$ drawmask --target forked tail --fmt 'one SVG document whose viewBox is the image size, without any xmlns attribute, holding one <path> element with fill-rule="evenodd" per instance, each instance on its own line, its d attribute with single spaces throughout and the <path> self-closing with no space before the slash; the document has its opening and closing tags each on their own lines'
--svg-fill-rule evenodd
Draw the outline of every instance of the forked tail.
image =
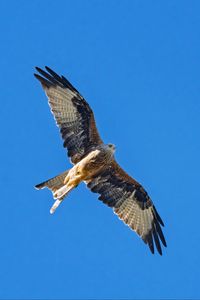
<svg viewBox="0 0 200 300">
<path fill-rule="evenodd" d="M 46 187 L 52 191 L 53 195 L 56 200 L 53 205 L 50 211 L 50 213 L 53 213 L 60 204 L 65 197 L 74 186 L 66 187 L 68 186 L 64 185 L 64 181 L 69 171 L 70 170 L 67 170 L 59 175 L 52 178 L 35 186 L 36 189 L 42 189 Z"/>
<path fill-rule="evenodd" d="M 64 184 L 64 180 L 67 175 L 69 172 L 69 170 L 66 171 L 50 179 L 39 184 L 34 187 L 39 190 L 40 189 L 42 189 L 46 187 L 52 191 L 53 194 L 56 190 L 57 190 L 61 188 Z"/>
</svg>

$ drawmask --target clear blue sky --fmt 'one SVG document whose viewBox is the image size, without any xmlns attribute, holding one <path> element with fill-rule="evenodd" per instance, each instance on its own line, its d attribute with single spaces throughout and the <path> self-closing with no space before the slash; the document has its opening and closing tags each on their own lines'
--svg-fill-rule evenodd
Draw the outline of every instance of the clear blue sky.
<svg viewBox="0 0 200 300">
<path fill-rule="evenodd" d="M 1 190 L 0 230 L 1 234 L 0 253 L 0 298 L 76 299 L 163 298 L 200 298 L 199 280 L 200 276 L 200 232 L 199 228 L 200 194 L 199 189 L 200 171 L 200 96 L 200 1 L 116 1 L 112 0 L 68 1 L 36 1 L 1 1 L 0 10 L 1 45 L 0 49 L 1 69 L 0 79 L 1 123 L 1 170 L 0 174 Z M 162 256 L 152 255 L 144 243 L 105 206 L 83 184 L 71 193 L 54 215 L 49 214 L 52 198 L 50 191 L 35 191 L 34 185 L 70 167 L 59 133 L 49 109 L 46 98 L 39 84 L 33 76 L 34 66 L 44 67 L 45 64 L 67 77 L 84 96 L 94 110 L 98 127 L 104 141 L 116 144 L 117 148 L 116 157 L 119 163 L 147 189 L 166 225 L 164 231 L 168 244 Z"/>
</svg>

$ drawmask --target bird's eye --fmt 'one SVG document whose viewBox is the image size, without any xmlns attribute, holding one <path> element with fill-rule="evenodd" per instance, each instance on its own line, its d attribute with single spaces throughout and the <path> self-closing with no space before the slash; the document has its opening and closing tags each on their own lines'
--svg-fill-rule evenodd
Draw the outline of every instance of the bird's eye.
<svg viewBox="0 0 200 300">
<path fill-rule="evenodd" d="M 109 147 L 112 148 L 112 144 L 109 144 Z"/>
</svg>

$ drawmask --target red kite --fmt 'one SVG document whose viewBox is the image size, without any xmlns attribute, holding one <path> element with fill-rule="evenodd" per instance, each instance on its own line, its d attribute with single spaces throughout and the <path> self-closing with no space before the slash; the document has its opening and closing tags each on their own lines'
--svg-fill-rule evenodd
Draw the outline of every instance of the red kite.
<svg viewBox="0 0 200 300">
<path fill-rule="evenodd" d="M 89 189 L 93 192 L 100 194 L 99 200 L 111 207 L 121 220 L 127 224 L 130 228 L 136 232 L 149 247 L 152 253 L 154 253 L 154 243 L 160 255 L 162 255 L 160 240 L 166 248 L 166 242 L 161 228 L 164 224 L 156 209 L 147 193 L 144 189 L 136 180 L 131 177 L 119 166 L 114 157 L 115 147 L 113 144 L 104 144 L 99 135 L 95 122 L 94 115 L 89 105 L 80 94 L 64 76 L 60 76 L 46 66 L 46 71 L 36 67 L 39 74 L 34 74 L 41 84 L 48 98 L 48 101 L 64 142 L 63 146 L 68 149 L 68 155 L 73 165 L 71 169 L 55 177 L 40 184 L 36 185 L 36 189 L 49 188 L 52 192 L 56 201 L 49 212 L 53 213 L 66 196 L 73 188 L 77 187 L 80 182 L 84 181 Z"/>
</svg>

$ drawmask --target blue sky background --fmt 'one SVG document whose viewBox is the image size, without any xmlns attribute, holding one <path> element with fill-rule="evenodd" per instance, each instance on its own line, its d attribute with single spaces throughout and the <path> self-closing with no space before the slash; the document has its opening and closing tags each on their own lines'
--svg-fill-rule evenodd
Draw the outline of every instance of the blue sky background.
<svg viewBox="0 0 200 300">
<path fill-rule="evenodd" d="M 1 71 L 0 75 L 1 127 L 1 170 L 0 175 L 1 193 L 0 228 L 1 235 L 0 250 L 0 298 L 31 299 L 76 299 L 117 299 L 122 298 L 163 299 L 200 298 L 200 265 L 199 261 L 200 251 L 199 215 L 200 207 L 199 181 L 200 167 L 199 151 L 200 145 L 200 83 L 200 1 L 116 1 L 112 0 L 68 1 L 36 1 L 0 1 L 0 11 L 1 45 L 0 49 Z M 123 225 L 108 207 L 104 206 L 83 184 L 73 191 L 53 216 L 48 213 L 53 200 L 50 191 L 35 191 L 34 185 L 70 167 L 62 142 L 47 104 L 47 100 L 39 84 L 33 76 L 35 65 L 42 67 L 47 65 L 68 78 L 84 96 L 93 108 L 100 133 L 105 142 L 114 142 L 117 146 L 116 157 L 119 163 L 147 189 L 166 225 L 164 231 L 168 244 L 162 257 L 157 254 L 153 256 L 136 234 Z"/>
</svg>

